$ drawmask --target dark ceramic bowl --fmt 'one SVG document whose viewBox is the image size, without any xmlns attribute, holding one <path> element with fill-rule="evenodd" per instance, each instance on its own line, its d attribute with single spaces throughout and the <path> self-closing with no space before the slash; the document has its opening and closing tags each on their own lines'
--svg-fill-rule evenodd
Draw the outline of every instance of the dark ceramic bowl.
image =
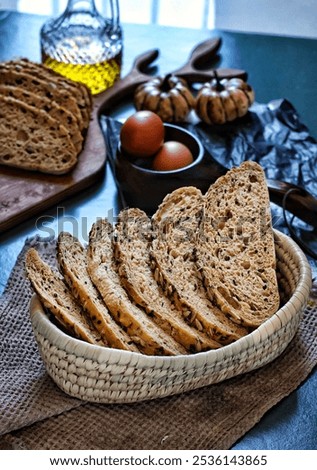
<svg viewBox="0 0 317 470">
<path fill-rule="evenodd" d="M 178 141 L 184 144 L 191 150 L 194 160 L 191 164 L 178 170 L 168 171 L 156 171 L 146 167 L 144 161 L 132 160 L 122 153 L 119 142 L 115 164 L 115 176 L 124 200 L 127 206 L 140 208 L 149 214 L 153 214 L 166 195 L 179 187 L 194 185 L 204 191 L 211 183 L 204 178 L 203 164 L 204 156 L 204 149 L 201 143 L 197 137 L 187 130 L 175 125 L 164 123 L 165 131 L 165 141 Z"/>
</svg>

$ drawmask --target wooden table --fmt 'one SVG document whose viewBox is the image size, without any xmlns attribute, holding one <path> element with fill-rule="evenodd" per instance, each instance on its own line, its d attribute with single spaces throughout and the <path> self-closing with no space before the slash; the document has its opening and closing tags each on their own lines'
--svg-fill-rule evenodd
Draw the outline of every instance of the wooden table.
<svg viewBox="0 0 317 470">
<path fill-rule="evenodd" d="M 198 43 L 212 36 L 220 36 L 223 42 L 217 66 L 241 68 L 248 72 L 250 81 L 256 91 L 257 102 L 267 102 L 274 99 L 286 98 L 296 107 L 304 123 L 309 127 L 312 136 L 317 138 L 317 41 L 313 40 L 226 32 L 124 24 L 124 53 L 123 76 L 130 70 L 134 57 L 142 52 L 154 48 L 160 49 L 160 56 L 157 62 L 158 68 L 154 73 L 164 73 L 178 68 L 184 63 L 193 47 Z M 20 224 L 0 235 L 0 292 L 4 288 L 6 281 L 26 238 L 38 234 L 42 236 L 55 235 L 61 230 L 72 228 L 82 241 L 87 241 L 87 231 L 97 217 L 114 217 L 119 208 L 117 192 L 110 169 L 106 168 L 104 178 L 93 186 L 25 222 Z M 269 412 L 242 440 L 235 445 L 234 449 L 317 449 L 317 409 L 316 404 L 317 374 L 316 370 L 303 385 Z M 25 56 L 34 60 L 40 60 L 39 37 L 39 30 L 45 19 L 40 16 L 10 13 L 0 24 L 0 60 L 7 60 L 17 56 Z M 112 112 L 115 117 L 124 117 L 131 109 L 130 103 L 123 103 Z"/>
</svg>

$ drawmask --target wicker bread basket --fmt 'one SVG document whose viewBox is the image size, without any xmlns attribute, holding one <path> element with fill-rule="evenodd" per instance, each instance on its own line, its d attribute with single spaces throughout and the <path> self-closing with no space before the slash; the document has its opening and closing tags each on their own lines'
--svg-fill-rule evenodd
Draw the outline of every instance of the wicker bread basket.
<svg viewBox="0 0 317 470">
<path fill-rule="evenodd" d="M 212 351 L 183 356 L 169 357 L 145 356 L 140 354 L 95 346 L 73 338 L 64 333 L 50 321 L 36 296 L 32 297 L 30 307 L 31 321 L 37 343 L 48 373 L 60 388 L 69 395 L 86 401 L 104 403 L 127 403 L 157 398 L 179 393 L 222 381 L 231 377 L 254 370 L 270 362 L 283 352 L 296 333 L 302 314 L 308 300 L 311 287 L 311 272 L 309 264 L 305 256 L 298 246 L 286 235 L 275 231 L 275 239 L 277 258 L 277 270 L 283 306 L 272 317 L 253 332 L 230 345 Z"/>
</svg>

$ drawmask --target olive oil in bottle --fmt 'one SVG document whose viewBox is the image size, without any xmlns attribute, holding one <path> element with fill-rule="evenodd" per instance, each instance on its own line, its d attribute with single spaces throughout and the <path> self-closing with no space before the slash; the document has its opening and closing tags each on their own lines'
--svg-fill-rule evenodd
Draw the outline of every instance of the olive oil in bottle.
<svg viewBox="0 0 317 470">
<path fill-rule="evenodd" d="M 108 0 L 111 14 L 111 18 L 104 18 L 96 9 L 94 0 L 69 0 L 65 11 L 59 18 L 49 20 L 42 26 L 40 38 L 41 42 L 42 63 L 70 79 L 81 82 L 87 85 L 93 94 L 97 94 L 112 86 L 120 77 L 122 58 L 122 31 L 120 25 L 118 0 Z"/>
</svg>

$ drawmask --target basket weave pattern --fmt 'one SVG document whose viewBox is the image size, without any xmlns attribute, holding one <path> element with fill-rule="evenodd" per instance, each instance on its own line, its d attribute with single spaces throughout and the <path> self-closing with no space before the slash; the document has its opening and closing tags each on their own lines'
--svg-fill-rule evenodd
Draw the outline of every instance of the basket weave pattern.
<svg viewBox="0 0 317 470">
<path fill-rule="evenodd" d="M 222 381 L 237 375 L 254 370 L 270 362 L 283 352 L 296 333 L 303 311 L 307 303 L 311 287 L 311 270 L 305 256 L 295 243 L 284 234 L 275 231 L 276 238 L 277 270 L 283 305 L 275 315 L 250 334 L 234 343 L 216 350 L 191 355 L 171 357 L 149 356 L 91 345 L 70 337 L 57 328 L 48 318 L 35 295 L 32 299 L 30 307 L 32 325 L 39 349 L 49 375 L 63 391 L 72 396 L 86 401 L 105 403 L 126 403 L 156 398 L 179 393 Z"/>
</svg>

